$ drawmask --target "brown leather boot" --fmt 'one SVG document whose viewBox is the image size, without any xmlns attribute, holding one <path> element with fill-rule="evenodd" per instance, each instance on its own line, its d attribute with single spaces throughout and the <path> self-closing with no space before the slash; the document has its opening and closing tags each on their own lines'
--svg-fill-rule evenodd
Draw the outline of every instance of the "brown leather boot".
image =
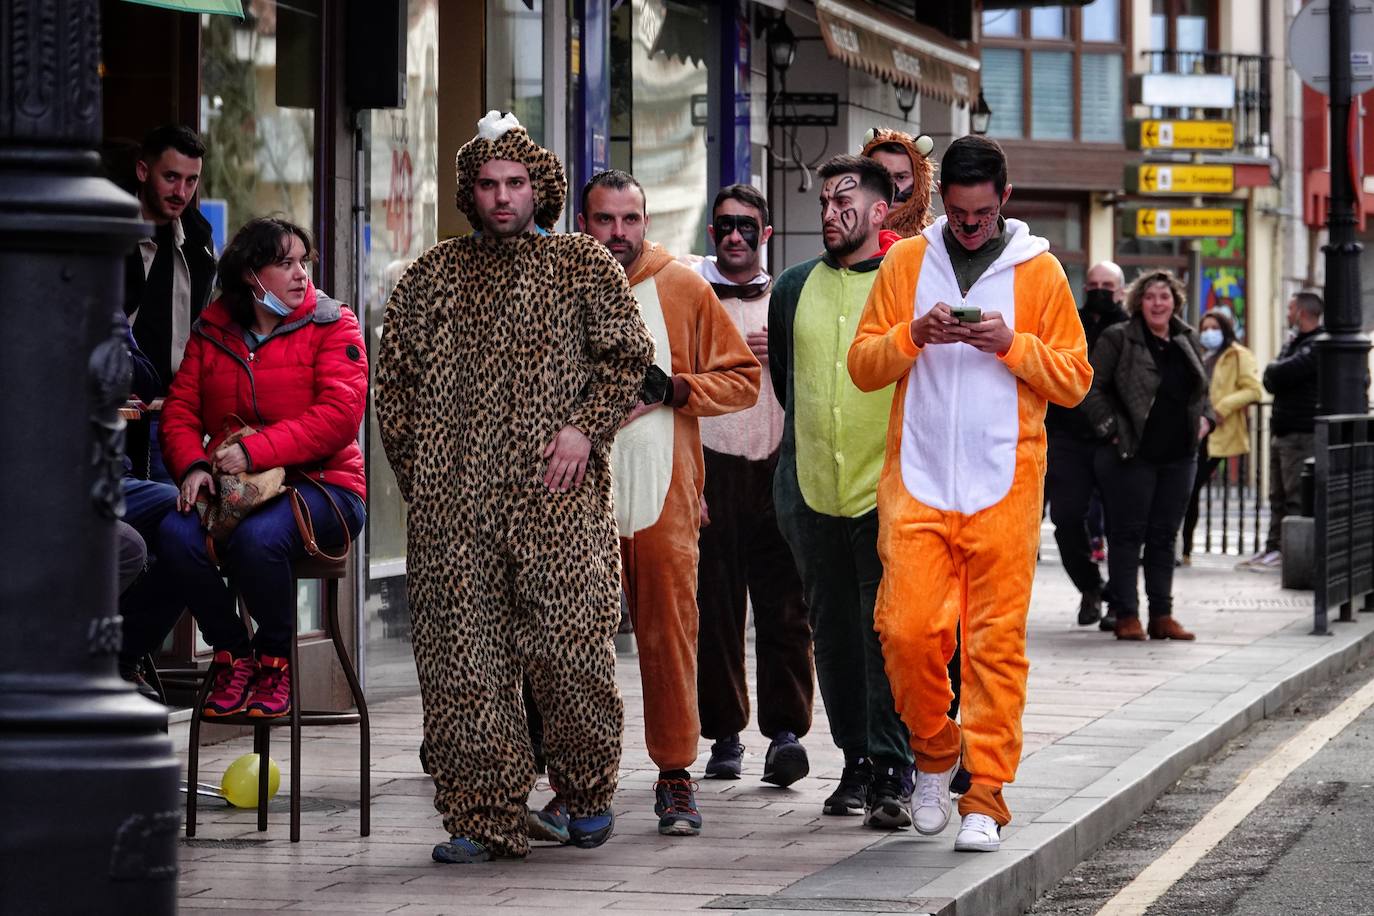
<svg viewBox="0 0 1374 916">
<path fill-rule="evenodd" d="M 1116 622 L 1115 635 L 1117 640 L 1142 641 L 1146 638 L 1146 634 L 1138 616 L 1136 617 L 1118 617 Z"/>
<path fill-rule="evenodd" d="M 1168 639 L 1190 641 L 1195 639 L 1195 635 L 1185 629 L 1169 614 L 1168 616 L 1156 617 L 1150 619 L 1148 627 L 1148 634 L 1151 639 Z"/>
</svg>

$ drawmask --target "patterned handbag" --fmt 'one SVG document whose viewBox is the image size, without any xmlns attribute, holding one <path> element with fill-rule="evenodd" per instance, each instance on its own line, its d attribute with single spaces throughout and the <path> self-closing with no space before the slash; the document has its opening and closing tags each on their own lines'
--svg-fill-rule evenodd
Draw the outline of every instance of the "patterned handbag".
<svg viewBox="0 0 1374 916">
<path fill-rule="evenodd" d="M 217 547 L 223 547 L 240 522 L 263 504 L 285 492 L 285 468 L 277 467 L 258 472 L 215 473 L 216 491 L 213 495 L 204 490 L 198 494 L 196 508 L 206 532 L 207 546 L 212 562 L 219 564 Z M 258 431 L 242 422 L 242 418 L 232 415 L 229 419 L 240 424 L 222 441 L 221 446 L 231 446 Z"/>
</svg>

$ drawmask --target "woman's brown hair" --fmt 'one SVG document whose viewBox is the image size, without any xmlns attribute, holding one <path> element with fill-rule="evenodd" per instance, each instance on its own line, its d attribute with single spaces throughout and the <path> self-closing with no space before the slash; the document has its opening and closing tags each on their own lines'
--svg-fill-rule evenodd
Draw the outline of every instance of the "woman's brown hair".
<svg viewBox="0 0 1374 916">
<path fill-rule="evenodd" d="M 1139 313 L 1146 288 L 1155 283 L 1165 283 L 1171 292 L 1174 303 L 1173 316 L 1181 318 L 1186 305 L 1186 290 L 1182 282 L 1169 270 L 1160 268 L 1141 273 L 1128 287 L 1126 298 L 1126 308 L 1129 314 L 1133 316 Z"/>
</svg>

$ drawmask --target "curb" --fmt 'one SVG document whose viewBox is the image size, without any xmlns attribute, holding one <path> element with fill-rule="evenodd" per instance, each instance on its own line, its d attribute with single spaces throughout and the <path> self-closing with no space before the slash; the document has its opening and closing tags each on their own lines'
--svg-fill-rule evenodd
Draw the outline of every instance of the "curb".
<svg viewBox="0 0 1374 916">
<path fill-rule="evenodd" d="M 1335 625 L 1332 637 L 1311 637 L 1309 621 L 1298 622 L 1218 660 L 1235 660 L 1254 650 L 1297 639 L 1314 640 L 1311 649 L 1300 653 L 1188 721 L 1156 743 L 1136 753 L 1091 785 L 1070 795 L 1061 805 L 1021 827 L 1004 842 L 999 853 L 959 866 L 917 890 L 923 898 L 953 898 L 954 906 L 939 909 L 940 916 L 1017 916 L 1102 845 L 1132 824 L 1155 800 L 1179 780 L 1188 768 L 1215 754 L 1227 742 L 1312 687 L 1338 675 L 1374 654 L 1374 628 L 1358 628 L 1359 621 L 1371 619 L 1361 614 L 1353 627 Z M 1185 686 L 1188 676 L 1205 672 L 1206 665 L 1177 679 Z"/>
</svg>

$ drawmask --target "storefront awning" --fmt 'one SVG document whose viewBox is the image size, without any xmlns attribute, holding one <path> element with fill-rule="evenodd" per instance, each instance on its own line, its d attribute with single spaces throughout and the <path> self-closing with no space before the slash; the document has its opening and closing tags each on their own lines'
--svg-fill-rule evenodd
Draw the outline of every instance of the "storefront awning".
<svg viewBox="0 0 1374 916">
<path fill-rule="evenodd" d="M 925 96 L 949 103 L 975 106 L 978 98 L 980 58 L 966 50 L 963 44 L 935 30 L 901 18 L 856 0 L 816 0 L 817 18 L 822 36 L 830 55 L 846 64 L 893 83 L 908 86 Z"/>
<path fill-rule="evenodd" d="M 240 19 L 244 18 L 242 0 L 125 0 L 128 2 L 186 12 L 227 15 L 233 16 Z"/>
</svg>

